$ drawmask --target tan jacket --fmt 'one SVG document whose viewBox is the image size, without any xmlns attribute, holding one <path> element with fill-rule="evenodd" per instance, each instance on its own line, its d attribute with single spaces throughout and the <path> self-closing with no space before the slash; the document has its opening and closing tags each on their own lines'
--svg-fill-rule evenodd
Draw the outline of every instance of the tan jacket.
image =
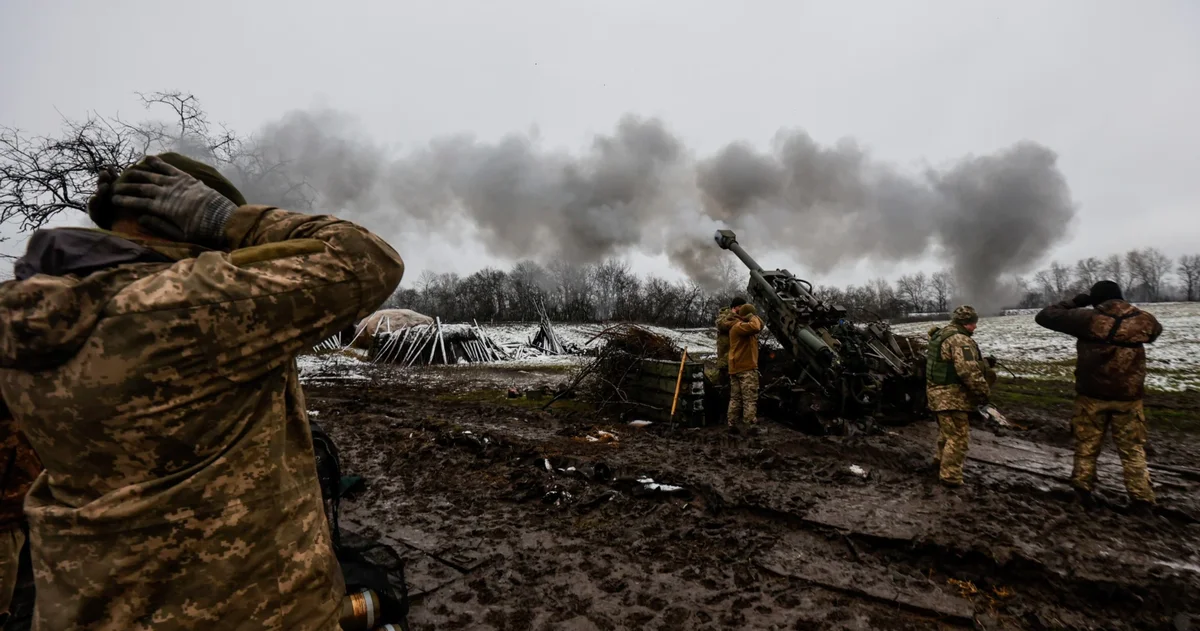
<svg viewBox="0 0 1200 631">
<path fill-rule="evenodd" d="M 232 254 L 108 235 L 96 243 L 108 255 L 106 267 L 78 275 L 59 270 L 0 285 L 0 391 L 47 469 L 35 482 L 26 503 L 36 577 L 36 630 L 116 629 L 168 631 L 187 629 L 336 631 L 344 587 L 323 511 L 304 399 L 297 376 L 294 356 L 374 311 L 396 287 L 404 273 L 401 258 L 382 240 L 348 221 L 244 205 L 232 216 L 227 233 L 235 248 Z M 62 257 L 31 255 L 35 267 L 62 263 Z M 46 231 L 41 242 L 92 233 Z"/>
<path fill-rule="evenodd" d="M 751 315 L 748 319 L 743 319 L 731 327 L 730 334 L 729 370 L 730 375 L 758 369 L 758 334 L 763 330 L 763 321 L 756 315 Z"/>
</svg>

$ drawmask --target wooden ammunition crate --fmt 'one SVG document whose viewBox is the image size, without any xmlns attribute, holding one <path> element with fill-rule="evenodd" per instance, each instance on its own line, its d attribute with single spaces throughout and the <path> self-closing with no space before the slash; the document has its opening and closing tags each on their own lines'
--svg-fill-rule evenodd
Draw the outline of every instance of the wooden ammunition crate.
<svg viewBox="0 0 1200 631">
<path fill-rule="evenodd" d="M 641 359 L 627 380 L 625 390 L 631 400 L 649 407 L 639 407 L 636 414 L 652 421 L 662 422 L 671 421 L 671 407 L 680 367 L 680 361 Z M 700 426 L 705 424 L 705 389 L 704 366 L 702 361 L 688 360 L 684 367 L 678 402 L 674 419 L 676 423 L 689 426 Z"/>
</svg>

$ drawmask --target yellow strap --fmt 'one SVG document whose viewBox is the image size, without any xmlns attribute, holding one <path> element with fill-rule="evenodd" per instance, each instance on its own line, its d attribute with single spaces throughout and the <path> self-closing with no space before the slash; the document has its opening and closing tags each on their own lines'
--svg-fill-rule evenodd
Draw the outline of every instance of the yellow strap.
<svg viewBox="0 0 1200 631">
<path fill-rule="evenodd" d="M 315 239 L 295 239 L 286 241 L 265 244 L 234 250 L 230 255 L 230 260 L 234 265 L 239 267 L 256 263 L 290 257 L 318 253 L 324 251 L 326 245 L 323 241 Z"/>
</svg>

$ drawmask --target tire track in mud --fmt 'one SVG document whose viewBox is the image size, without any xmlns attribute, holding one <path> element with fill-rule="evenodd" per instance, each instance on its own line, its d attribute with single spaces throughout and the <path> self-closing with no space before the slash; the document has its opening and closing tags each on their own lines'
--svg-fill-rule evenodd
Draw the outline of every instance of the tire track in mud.
<svg viewBox="0 0 1200 631">
<path fill-rule="evenodd" d="M 506 519 L 530 519 L 530 530 L 565 549 L 584 544 L 559 541 L 588 519 L 642 523 L 664 532 L 643 537 L 644 553 L 666 557 L 695 531 L 749 533 L 743 555 L 726 560 L 742 572 L 852 597 L 868 617 L 900 607 L 916 617 L 897 619 L 880 628 L 927 628 L 928 623 L 1005 628 L 1081 628 L 1121 621 L 1115 628 L 1154 627 L 1182 612 L 1197 612 L 1198 575 L 1186 569 L 1153 566 L 1125 549 L 1106 555 L 1088 542 L 1126 540 L 1142 535 L 1161 555 L 1186 554 L 1200 539 L 1194 528 L 1178 524 L 1144 524 L 1114 513 L 1084 514 L 1012 476 L 986 477 L 963 497 L 945 497 L 930 484 L 932 474 L 915 474 L 927 462 L 921 450 L 886 436 L 833 439 L 811 438 L 772 426 L 765 435 L 735 438 L 707 429 L 669 435 L 655 431 L 630 432 L 599 417 L 560 416 L 494 407 L 396 398 L 341 401 L 309 397 L 315 407 L 330 405 L 363 424 L 356 433 L 385 426 L 397 431 L 428 434 L 419 460 L 448 459 L 499 480 L 490 490 Z M 523 553 L 504 543 L 491 558 L 502 560 L 460 572 L 458 597 L 471 587 L 472 575 L 511 582 L 499 567 Z M 619 448 L 576 440 L 595 427 L 618 428 Z M 643 476 L 687 489 L 687 494 L 648 493 L 638 479 Z M 696 615 L 720 607 L 697 601 L 685 620 L 699 629 L 706 621 Z M 757 624 L 779 619 L 778 602 L 771 613 L 738 614 Z M 681 618 L 649 607 L 646 622 Z M 865 466 L 866 478 L 848 470 L 851 462 Z M 610 474 L 595 476 L 596 463 L 603 463 Z M 976 621 L 970 621 L 964 603 L 970 603 Z M 574 579 L 597 582 L 590 574 Z M 721 563 L 715 554 L 706 563 Z M 580 473 L 589 464 L 593 474 Z"/>
</svg>

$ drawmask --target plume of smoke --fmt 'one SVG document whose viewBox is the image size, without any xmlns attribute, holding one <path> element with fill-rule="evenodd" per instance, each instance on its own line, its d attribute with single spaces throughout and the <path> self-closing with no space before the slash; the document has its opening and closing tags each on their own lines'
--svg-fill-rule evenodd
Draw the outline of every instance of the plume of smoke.
<svg viewBox="0 0 1200 631">
<path fill-rule="evenodd" d="M 930 169 L 920 175 L 908 175 L 893 166 L 873 161 L 852 141 L 843 141 L 832 147 L 821 147 L 802 131 L 780 132 L 770 154 L 759 154 L 738 143 L 727 147 L 697 168 L 697 184 L 704 196 L 706 214 L 736 226 L 755 225 L 754 246 L 789 252 L 820 273 L 848 261 L 892 262 L 916 259 L 936 250 L 949 261 L 958 281 L 962 298 L 985 310 L 996 309 L 1007 297 L 1001 277 L 1026 271 L 1065 235 L 1075 212 L 1066 183 L 1056 165 L 1056 154 L 1041 145 L 1025 142 L 994 155 L 966 158 L 944 170 Z M 680 252 L 675 260 L 692 261 L 692 257 Z"/>
<path fill-rule="evenodd" d="M 992 155 L 968 157 L 946 167 L 913 174 L 874 159 L 851 139 L 823 147 L 802 130 L 781 130 L 765 152 L 739 141 L 696 163 L 660 120 L 627 116 L 581 154 L 547 150 L 530 134 L 513 134 L 489 143 L 465 135 L 439 138 L 414 151 L 396 155 L 371 142 L 346 116 L 326 110 L 291 113 L 256 134 L 248 157 L 263 157 L 264 167 L 239 176 L 251 200 L 271 201 L 297 182 L 308 182 L 321 207 L 347 213 L 389 236 L 404 230 L 423 230 L 448 236 L 468 225 L 491 256 L 588 263 L 632 250 L 666 253 L 672 264 L 709 289 L 724 285 L 712 229 L 728 226 L 740 231 L 747 245 L 756 251 L 789 255 L 819 274 L 857 261 L 900 262 L 937 254 L 953 266 L 962 298 L 982 309 L 998 307 L 1005 297 L 1002 278 L 1029 270 L 1066 234 L 1075 209 L 1052 150 L 1027 141 Z"/>
<path fill-rule="evenodd" d="M 492 254 L 510 258 L 561 259 L 576 263 L 597 261 L 607 256 L 644 245 L 648 230 L 669 213 L 671 172 L 681 165 L 682 145 L 658 120 L 623 117 L 612 136 L 598 136 L 589 151 L 579 158 L 565 153 L 544 151 L 529 136 L 511 135 L 491 145 L 466 136 L 435 140 L 429 146 L 394 162 L 388 169 L 382 192 L 402 216 L 420 221 L 427 229 L 438 230 L 455 218 L 472 224 Z"/>
<path fill-rule="evenodd" d="M 966 159 L 944 173 L 930 175 L 943 203 L 937 221 L 942 248 L 952 264 L 959 289 L 958 300 L 974 304 L 981 310 L 993 311 L 1014 297 L 1015 287 L 1001 282 L 1003 276 L 1026 272 L 1067 234 L 1075 209 L 1065 179 L 1056 166 L 1057 155 L 1052 151 L 1035 143 L 1023 142 L 997 154 Z"/>
</svg>

